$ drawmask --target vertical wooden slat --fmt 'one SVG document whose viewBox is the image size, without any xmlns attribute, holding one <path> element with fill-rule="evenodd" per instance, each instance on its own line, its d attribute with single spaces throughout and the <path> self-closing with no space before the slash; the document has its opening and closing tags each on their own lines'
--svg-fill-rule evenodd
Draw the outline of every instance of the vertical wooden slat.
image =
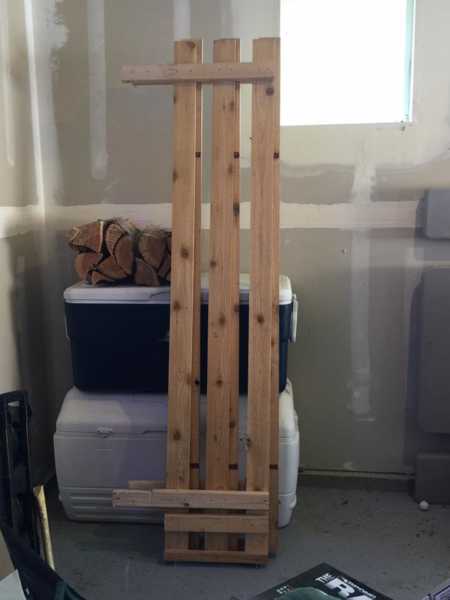
<svg viewBox="0 0 450 600">
<path fill-rule="evenodd" d="M 271 62 L 273 59 L 275 74 L 273 83 L 274 93 L 274 116 L 275 132 L 273 162 L 273 226 L 272 259 L 274 267 L 272 271 L 272 305 L 273 311 L 272 334 L 272 356 L 271 375 L 272 379 L 271 406 L 270 466 L 270 508 L 269 519 L 270 523 L 269 548 L 271 554 L 276 554 L 278 547 L 278 519 L 279 497 L 279 273 L 280 251 L 279 229 L 280 221 L 280 40 L 276 39 L 273 44 Z"/>
<path fill-rule="evenodd" d="M 202 84 L 197 82 L 196 111 L 196 122 L 197 126 L 196 133 L 196 212 L 195 247 L 194 253 L 195 259 L 195 273 L 194 277 L 195 287 L 194 305 L 200 307 L 194 314 L 194 331 L 198 333 L 194 338 L 194 380 L 199 393 L 200 387 L 200 373 L 201 339 L 200 330 L 201 308 L 201 213 L 202 191 L 202 174 L 203 154 L 202 150 L 203 134 L 203 101 Z M 199 394 L 194 395 L 191 410 L 191 454 L 190 459 L 191 463 L 190 484 L 191 489 L 198 489 L 200 485 L 200 445 L 199 434 L 200 426 L 199 403 Z M 194 549 L 199 548 L 202 536 L 196 533 L 190 533 L 190 547 Z M 198 40 L 197 62 L 202 62 L 203 56 L 202 40 Z"/>
<path fill-rule="evenodd" d="M 234 82 L 213 84 L 213 157 L 212 166 L 213 178 L 211 208 L 208 327 L 208 372 L 207 453 L 206 488 L 213 490 L 238 489 L 238 440 L 239 364 L 239 85 Z M 213 54 L 214 62 L 238 62 L 240 52 L 239 39 L 215 40 Z M 228 535 L 217 533 L 207 535 L 206 546 L 208 550 L 228 549 Z"/>
<path fill-rule="evenodd" d="M 278 266 L 273 259 L 277 225 L 275 221 L 274 203 L 278 201 L 278 195 L 274 193 L 275 189 L 274 155 L 279 124 L 275 122 L 277 98 L 275 88 L 275 81 L 253 84 L 252 113 L 252 185 L 251 208 L 251 251 L 249 334 L 248 438 L 247 465 L 247 490 L 264 491 L 270 488 L 271 436 L 274 432 L 270 422 L 273 414 L 273 354 L 279 351 L 273 343 L 274 316 L 273 303 L 273 286 L 278 277 Z M 253 62 L 275 62 L 278 55 L 279 40 L 272 38 L 264 38 L 253 41 Z M 268 535 L 246 535 L 246 552 L 269 552 Z"/>
<path fill-rule="evenodd" d="M 172 228 L 173 235 L 172 246 L 171 305 L 170 332 L 168 432 L 166 486 L 175 489 L 189 489 L 190 483 L 192 409 L 198 401 L 198 387 L 195 382 L 196 372 L 196 339 L 200 338 L 199 319 L 198 264 L 198 221 L 200 194 L 198 189 L 196 161 L 197 135 L 199 125 L 197 117 L 198 99 L 198 83 L 179 83 L 174 88 L 173 153 Z M 194 63 L 201 60 L 201 42 L 190 40 L 175 42 L 175 63 Z M 167 532 L 166 537 L 166 550 L 188 548 L 189 534 Z"/>
<path fill-rule="evenodd" d="M 201 307 L 201 212 L 202 190 L 202 138 L 203 134 L 202 127 L 202 84 L 197 83 L 196 107 L 196 148 L 195 152 L 196 160 L 195 165 L 196 223 L 194 235 L 194 267 L 195 271 L 194 276 L 195 287 L 194 294 L 194 306 Z M 200 366 L 201 339 L 200 332 L 200 307 L 194 312 L 194 359 L 193 364 L 194 382 L 197 387 L 198 393 L 193 395 L 193 403 L 191 407 L 191 413 L 192 417 L 191 426 L 191 489 L 199 489 L 200 479 L 199 470 L 200 466 L 199 433 L 199 412 Z M 202 63 L 202 40 L 196 41 L 197 47 L 196 61 Z"/>
</svg>

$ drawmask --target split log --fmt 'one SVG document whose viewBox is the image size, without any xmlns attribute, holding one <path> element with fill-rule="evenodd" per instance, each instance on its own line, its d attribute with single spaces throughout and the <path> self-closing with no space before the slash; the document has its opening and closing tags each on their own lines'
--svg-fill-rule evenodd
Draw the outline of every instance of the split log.
<svg viewBox="0 0 450 600">
<path fill-rule="evenodd" d="M 134 283 L 138 285 L 158 286 L 170 280 L 171 256 L 171 233 L 165 230 L 148 227 L 141 231 L 129 220 L 120 218 L 103 221 L 98 221 L 75 227 L 70 232 L 68 238 L 70 246 L 79 252 L 75 260 L 75 268 L 80 278 L 92 284 L 105 283 Z"/>
<path fill-rule="evenodd" d="M 171 260 L 171 256 L 167 254 L 163 260 L 158 270 L 158 274 L 161 279 L 170 280 Z"/>
<path fill-rule="evenodd" d="M 99 220 L 85 225 L 73 227 L 69 235 L 69 244 L 76 249 L 83 249 L 81 248 L 92 250 L 93 252 L 100 253 L 102 249 L 104 236 L 104 221 Z"/>
<path fill-rule="evenodd" d="M 138 246 L 140 254 L 147 264 L 151 265 L 154 269 L 158 269 L 160 266 L 167 253 L 167 246 L 166 241 L 167 237 L 167 233 L 161 230 L 145 230 L 139 235 Z"/>
<path fill-rule="evenodd" d="M 75 269 L 77 273 L 81 280 L 89 281 L 91 273 L 102 259 L 103 255 L 98 253 L 90 252 L 82 252 L 76 256 L 75 261 Z"/>
<path fill-rule="evenodd" d="M 122 227 L 118 223 L 114 223 L 114 222 L 109 224 L 107 228 L 106 227 L 105 240 L 106 248 L 110 255 L 114 255 L 114 251 L 117 243 L 124 235 L 126 235 Z"/>
<path fill-rule="evenodd" d="M 117 262 L 127 275 L 131 275 L 133 273 L 134 259 L 135 257 L 134 252 L 133 241 L 129 236 L 124 236 L 117 242 L 114 253 L 114 257 Z"/>
<path fill-rule="evenodd" d="M 114 283 L 114 280 L 106 276 L 100 272 L 98 271 L 93 271 L 91 275 L 91 282 L 94 286 L 95 285 L 103 283 Z"/>
<path fill-rule="evenodd" d="M 134 282 L 138 285 L 143 285 L 147 286 L 156 287 L 160 285 L 160 281 L 156 272 L 151 265 L 147 264 L 144 260 L 140 258 L 136 258 L 136 268 L 134 276 Z"/>
<path fill-rule="evenodd" d="M 113 280 L 122 280 L 126 278 L 127 274 L 116 261 L 113 256 L 109 256 L 97 265 L 96 270 L 100 273 Z"/>
</svg>

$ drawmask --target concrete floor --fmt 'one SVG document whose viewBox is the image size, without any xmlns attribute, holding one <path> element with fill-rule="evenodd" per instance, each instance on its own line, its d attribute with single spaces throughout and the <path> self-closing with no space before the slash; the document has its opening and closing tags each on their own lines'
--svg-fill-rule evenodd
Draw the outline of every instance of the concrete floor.
<svg viewBox="0 0 450 600">
<path fill-rule="evenodd" d="M 50 493 L 49 507 L 57 570 L 69 583 L 89 600 L 162 600 L 178 598 L 185 600 L 229 600 L 233 595 L 243 600 L 322 562 L 328 562 L 395 600 L 421 600 L 426 592 L 450 576 L 450 508 L 432 507 L 428 513 L 421 512 L 406 493 L 331 489 L 304 487 L 301 492 L 301 501 L 290 526 L 282 531 L 279 556 L 266 567 L 165 564 L 161 561 L 163 546 L 162 529 L 158 526 L 86 523 L 69 522 L 65 517 L 54 493 Z"/>
</svg>

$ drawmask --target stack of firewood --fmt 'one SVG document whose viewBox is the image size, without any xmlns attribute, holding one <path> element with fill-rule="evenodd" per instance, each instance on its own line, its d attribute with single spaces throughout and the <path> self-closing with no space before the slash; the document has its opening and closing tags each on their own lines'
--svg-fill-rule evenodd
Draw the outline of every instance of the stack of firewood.
<svg viewBox="0 0 450 600">
<path fill-rule="evenodd" d="M 80 279 L 92 284 L 133 283 L 137 285 L 154 286 L 165 284 L 170 281 L 171 254 L 171 232 L 156 228 L 139 229 L 128 220 L 118 218 L 109 220 L 100 220 L 80 226 L 73 227 L 69 234 L 69 245 L 78 252 L 75 261 L 75 269 Z"/>
</svg>

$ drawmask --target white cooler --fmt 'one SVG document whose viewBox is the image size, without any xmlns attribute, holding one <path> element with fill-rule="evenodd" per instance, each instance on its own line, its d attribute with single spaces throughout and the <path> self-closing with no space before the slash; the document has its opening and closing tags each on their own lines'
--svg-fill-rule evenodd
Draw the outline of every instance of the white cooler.
<svg viewBox="0 0 450 600">
<path fill-rule="evenodd" d="M 70 519 L 85 521 L 159 522 L 163 519 L 159 511 L 140 508 L 112 508 L 112 490 L 116 488 L 128 488 L 128 480 L 165 480 L 167 416 L 167 396 L 132 393 L 91 393 L 72 388 L 66 396 L 58 418 L 54 441 L 56 468 L 60 497 L 67 515 Z M 300 448 L 298 419 L 294 406 L 292 388 L 290 381 L 279 397 L 280 407 L 279 504 L 279 526 L 284 528 L 289 522 L 297 500 L 296 496 Z M 246 409 L 246 399 L 243 395 L 240 402 L 241 458 L 240 463 L 244 464 Z M 202 396 L 201 405 L 201 419 L 203 430 L 206 419 L 206 398 Z M 246 476 L 241 470 L 241 479 Z"/>
</svg>

